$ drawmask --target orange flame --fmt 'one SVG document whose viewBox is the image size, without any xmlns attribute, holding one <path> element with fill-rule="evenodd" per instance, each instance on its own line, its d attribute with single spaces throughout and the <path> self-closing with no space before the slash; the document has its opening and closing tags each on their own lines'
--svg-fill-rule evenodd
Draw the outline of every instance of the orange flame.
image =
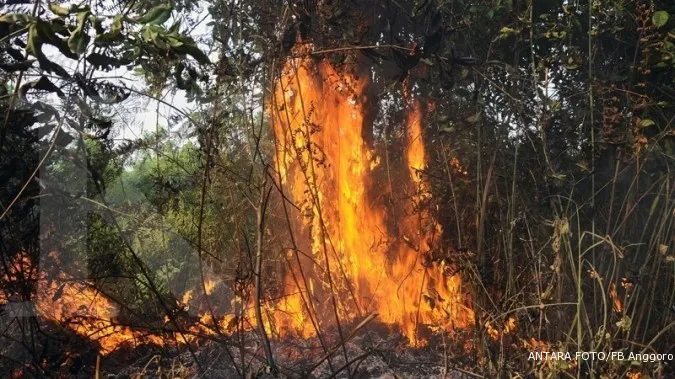
<svg viewBox="0 0 675 379">
<path fill-rule="evenodd" d="M 340 317 L 348 319 L 374 311 L 379 314 L 380 321 L 399 328 L 412 343 L 423 342 L 417 334 L 418 327 L 424 325 L 452 330 L 473 324 L 473 311 L 465 306 L 466 296 L 462 294 L 460 276 L 447 276 L 445 262 L 425 264 L 425 255 L 431 252 L 442 231 L 440 225 L 419 205 L 430 198 L 430 191 L 421 174 L 427 164 L 422 133 L 422 111 L 419 103 L 413 100 L 408 119 L 405 159 L 407 175 L 400 180 L 412 195 L 397 207 L 401 214 L 393 216 L 386 205 L 373 199 L 379 158 L 363 137 L 370 125 L 366 125 L 363 93 L 368 80 L 337 72 L 327 61 L 314 62 L 310 59 L 291 59 L 286 64 L 283 75 L 274 91 L 273 127 L 277 141 L 277 164 L 283 182 L 290 190 L 293 200 L 302 206 L 304 222 L 295 229 L 308 237 L 315 266 L 311 271 L 319 284 L 312 289 L 293 284 L 302 294 L 281 304 L 285 311 L 274 313 L 293 316 L 275 316 L 275 322 L 295 332 L 307 333 L 305 298 L 329 298 L 334 292 L 339 294 L 337 312 Z M 317 310 L 319 320 L 327 320 L 328 310 Z M 333 304 L 325 303 L 323 308 L 330 308 Z"/>
<path fill-rule="evenodd" d="M 623 303 L 617 291 L 615 283 L 612 282 L 610 285 L 609 292 L 610 297 L 612 301 L 614 311 L 617 313 L 622 313 L 623 311 Z"/>
<path fill-rule="evenodd" d="M 27 280 L 36 284 L 37 290 L 33 297 L 36 315 L 44 319 L 55 321 L 70 328 L 76 333 L 100 344 L 102 353 L 106 354 L 116 349 L 123 343 L 137 344 L 142 343 L 150 343 L 161 344 L 161 338 L 134 330 L 115 322 L 118 311 L 116 306 L 105 296 L 97 290 L 87 280 L 79 280 L 68 277 L 65 273 L 59 272 L 50 278 L 45 270 L 38 271 L 27 254 L 19 254 L 12 263 L 2 279 L 7 283 L 19 280 Z M 0 296 L 0 303 L 7 303 L 13 300 L 11 296 Z M 50 254 L 50 260 L 56 260 L 55 254 Z"/>
</svg>

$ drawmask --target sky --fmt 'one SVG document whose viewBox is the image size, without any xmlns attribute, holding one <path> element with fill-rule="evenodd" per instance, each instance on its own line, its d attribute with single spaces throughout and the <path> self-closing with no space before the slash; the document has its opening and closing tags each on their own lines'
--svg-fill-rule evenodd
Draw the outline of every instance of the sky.
<svg viewBox="0 0 675 379">
<path fill-rule="evenodd" d="M 165 90 L 161 96 L 162 100 L 170 105 L 164 104 L 148 97 L 134 93 L 126 101 L 112 106 L 112 114 L 115 124 L 115 140 L 120 142 L 137 139 L 147 133 L 155 132 L 158 124 L 160 128 L 167 128 L 169 118 L 180 110 L 188 113 L 197 108 L 197 104 L 189 102 L 184 91 L 180 90 L 174 91 Z M 113 83 L 121 83 L 139 93 L 143 93 L 145 88 L 144 79 L 123 67 L 107 71 L 96 71 L 92 77 L 96 78 L 105 79 Z M 192 19 L 199 20 L 198 24 L 194 26 L 190 33 L 203 51 L 207 52 L 211 60 L 215 61 L 217 57 L 217 52 L 209 52 L 209 47 L 200 42 L 201 37 L 209 37 L 210 31 L 207 23 L 212 20 L 206 8 L 202 8 L 190 15 Z M 55 47 L 45 44 L 42 50 L 49 59 L 59 64 L 68 70 L 75 70 L 78 62 L 61 55 Z M 0 13 L 11 12 L 20 12 L 31 13 L 32 4 L 19 5 L 0 11 Z M 34 69 L 26 71 L 23 83 L 37 79 L 40 73 L 35 63 Z M 171 18 L 163 24 L 167 27 L 179 19 L 184 19 L 184 15 L 174 10 Z M 59 99 L 53 95 L 54 104 L 59 104 Z M 75 2 L 68 2 L 59 5 L 66 7 Z M 42 14 L 43 18 L 50 17 Z"/>
</svg>

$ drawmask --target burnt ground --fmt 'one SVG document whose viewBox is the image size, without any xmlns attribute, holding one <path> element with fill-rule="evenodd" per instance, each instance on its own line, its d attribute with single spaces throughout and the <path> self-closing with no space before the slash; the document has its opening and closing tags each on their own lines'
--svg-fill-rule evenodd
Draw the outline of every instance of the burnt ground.
<svg viewBox="0 0 675 379">
<path fill-rule="evenodd" d="M 424 347 L 412 347 L 398 334 L 383 335 L 381 331 L 370 330 L 352 339 L 345 345 L 350 364 L 348 370 L 345 366 L 344 349 L 338 348 L 329 360 L 321 359 L 327 355 L 317 340 L 289 339 L 271 342 L 279 372 L 276 377 L 285 378 L 469 378 L 475 377 L 466 367 L 473 367 L 471 354 L 456 339 L 452 341 L 446 336 L 444 345 L 441 337 L 435 335 Z M 226 346 L 220 342 L 209 341 L 194 347 L 192 354 L 184 346 L 174 350 L 149 346 L 146 351 L 138 350 L 114 353 L 102 360 L 101 369 L 105 378 L 132 378 L 139 373 L 149 378 L 172 377 L 207 378 L 232 378 L 241 377 L 242 359 L 241 345 Z M 244 358 L 247 377 L 266 378 L 275 377 L 266 367 L 260 342 L 255 336 L 248 335 L 244 345 L 246 352 Z M 200 370 L 192 355 L 199 361 Z"/>
<path fill-rule="evenodd" d="M 270 378 L 275 376 L 268 371 L 259 334 L 252 331 L 230 336 L 199 338 L 189 345 L 175 343 L 175 339 L 167 338 L 165 346 L 146 344 L 135 346 L 124 344 L 109 354 L 99 356 L 98 344 L 74 333 L 68 327 L 52 322 L 36 323 L 34 317 L 22 323 L 1 324 L 9 331 L 0 342 L 0 378 L 95 378 L 98 359 L 99 378 L 112 379 L 163 378 L 179 379 L 186 378 L 241 378 L 244 367 L 247 378 Z M 429 335 L 425 346 L 414 347 L 400 334 L 373 322 L 360 329 L 343 347 L 335 330 L 324 334 L 326 349 L 322 347 L 318 338 L 305 339 L 288 337 L 271 341 L 279 378 L 471 378 L 476 370 L 474 353 L 467 341 L 471 338 L 470 331 L 459 331 L 451 335 Z M 34 337 L 29 346 L 18 337 L 27 328 L 33 330 Z M 345 350 L 349 360 L 348 369 L 345 364 Z M 331 352 L 329 361 L 326 352 Z"/>
</svg>

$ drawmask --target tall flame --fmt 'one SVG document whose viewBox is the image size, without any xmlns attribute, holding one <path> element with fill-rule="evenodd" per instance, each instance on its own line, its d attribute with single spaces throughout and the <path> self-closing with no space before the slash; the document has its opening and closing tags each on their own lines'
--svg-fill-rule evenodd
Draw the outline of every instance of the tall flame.
<svg viewBox="0 0 675 379">
<path fill-rule="evenodd" d="M 368 84 L 367 80 L 338 72 L 326 61 L 315 62 L 310 59 L 289 59 L 274 92 L 273 127 L 277 143 L 277 164 L 284 185 L 290 190 L 293 200 L 302 207 L 303 223 L 296 226 L 296 233 L 309 237 L 313 264 L 311 278 L 320 284 L 310 288 L 294 279 L 297 296 L 293 301 L 294 309 L 284 309 L 283 314 L 293 314 L 292 319 L 276 320 L 286 327 L 307 333 L 307 324 L 300 321 L 307 317 L 308 299 L 327 299 L 338 293 L 337 306 L 327 301 L 315 306 L 318 320 L 328 320 L 329 308 L 334 307 L 339 317 L 349 319 L 374 311 L 384 323 L 397 327 L 414 343 L 421 341 L 417 333 L 418 327 L 424 325 L 449 329 L 465 327 L 473 323 L 473 312 L 465 306 L 466 298 L 462 293 L 460 277 L 446 275 L 446 264 L 432 262 L 424 258 L 434 248 L 442 230 L 422 204 L 430 198 L 430 190 L 420 174 L 427 164 L 422 133 L 422 111 L 419 103 L 413 100 L 408 111 L 405 163 L 407 167 L 400 181 L 401 188 L 412 194 L 401 204 L 389 206 L 373 197 L 377 183 L 376 175 L 379 158 L 363 137 L 373 126 L 365 124 L 364 90 Z"/>
</svg>

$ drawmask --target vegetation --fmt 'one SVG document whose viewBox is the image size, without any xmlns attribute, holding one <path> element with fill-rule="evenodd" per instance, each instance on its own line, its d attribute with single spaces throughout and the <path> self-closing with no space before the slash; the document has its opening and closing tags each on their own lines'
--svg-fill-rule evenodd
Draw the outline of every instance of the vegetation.
<svg viewBox="0 0 675 379">
<path fill-rule="evenodd" d="M 298 232 L 307 206 L 294 200 L 278 164 L 282 140 L 273 126 L 285 109 L 275 94 L 293 58 L 328 63 L 333 70 L 369 83 L 344 87 L 364 102 L 364 139 L 373 155 L 371 199 L 395 213 L 403 202 L 415 202 L 415 212 L 437 219 L 440 235 L 427 252 L 416 246 L 425 268 L 441 263 L 461 278 L 475 325 L 460 332 L 432 326 L 427 347 L 406 339 L 400 345 L 428 352 L 445 373 L 461 370 L 485 377 L 668 377 L 675 372 L 672 361 L 528 361 L 529 351 L 612 351 L 675 354 L 675 182 L 672 170 L 675 156 L 675 4 L 671 1 L 438 0 L 338 1 L 136 1 L 126 2 L 36 3 L 7 5 L 0 16 L 0 252 L 0 376 L 61 377 L 99 373 L 101 366 L 128 365 L 116 352 L 153 344 L 167 360 L 152 358 L 158 377 L 205 374 L 209 361 L 198 353 L 206 340 L 218 346 L 238 376 L 257 375 L 266 367 L 270 375 L 301 376 L 280 359 L 277 350 L 286 336 L 270 314 L 281 309 L 278 299 L 291 296 L 287 283 L 306 281 L 298 253 L 312 249 Z M 349 331 L 376 333 L 377 317 L 347 319 L 339 310 L 344 293 L 328 268 L 330 295 L 313 301 L 332 302 L 330 321 L 303 297 L 319 352 L 306 360 L 303 370 L 327 364 L 334 377 L 369 375 L 359 362 L 377 351 L 375 344 L 362 356 L 348 350 Z M 49 320 L 40 308 L 40 292 L 54 303 L 68 302 L 68 283 L 83 282 L 116 308 L 113 333 L 134 335 L 110 351 L 100 335 L 84 336 L 75 325 L 91 325 L 79 319 L 101 317 L 82 310 Z M 405 166 L 411 98 L 421 103 L 426 163 L 418 173 L 429 196 L 395 184 L 400 174 L 389 168 Z M 333 164 L 308 142 L 294 158 L 320 170 Z M 311 124 L 319 104 L 304 104 L 304 124 Z M 311 211 L 318 201 L 309 184 L 305 195 Z M 140 364 L 135 375 L 145 378 L 154 368 Z M 306 138 L 324 132 L 319 121 Z M 17 304 L 33 304 L 27 313 L 17 312 Z M 391 236 L 411 246 L 407 234 Z M 316 256 L 318 267 L 332 260 Z M 230 314 L 224 323 L 213 321 Z"/>
</svg>

